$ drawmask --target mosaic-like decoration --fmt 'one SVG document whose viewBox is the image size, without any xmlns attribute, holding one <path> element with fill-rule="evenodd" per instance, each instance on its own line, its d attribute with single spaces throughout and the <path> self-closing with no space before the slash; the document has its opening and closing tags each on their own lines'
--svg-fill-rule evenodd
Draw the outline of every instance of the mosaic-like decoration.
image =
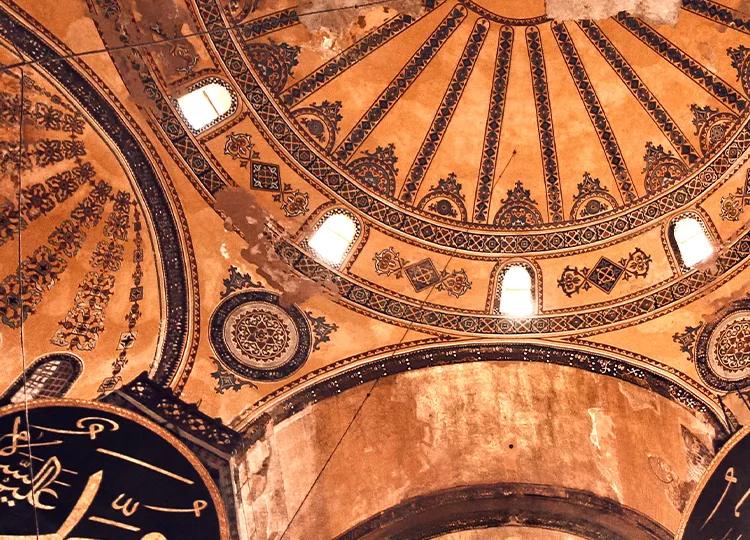
<svg viewBox="0 0 750 540">
<path fill-rule="evenodd" d="M 485 128 L 485 132 L 476 193 L 473 220 L 479 222 L 486 222 L 488 218 L 491 192 L 495 176 L 503 118 L 504 114 L 513 43 L 513 29 L 507 26 L 502 26 L 500 30 L 500 36 L 498 41 L 488 115 Z"/>
<path fill-rule="evenodd" d="M 731 109 L 741 112 L 748 106 L 747 98 L 711 70 L 700 63 L 643 21 L 626 13 L 622 12 L 614 18 L 619 24 L 655 52 L 689 77 L 711 95 Z"/>
<path fill-rule="evenodd" d="M 441 178 L 436 186 L 432 186 L 428 192 L 420 202 L 418 208 L 428 211 L 441 217 L 463 221 L 468 220 L 465 204 L 465 197 L 462 192 L 462 185 L 458 180 L 455 173 L 451 173 L 445 178 Z"/>
<path fill-rule="evenodd" d="M 309 209 L 309 198 L 308 194 L 297 189 L 292 189 L 292 185 L 281 180 L 280 166 L 260 161 L 260 156 L 255 147 L 250 134 L 231 132 L 227 137 L 224 148 L 224 154 L 240 162 L 241 167 L 250 169 L 250 187 L 256 190 L 278 192 L 273 195 L 273 200 L 279 204 L 286 217 L 293 217 L 304 215 Z"/>
<path fill-rule="evenodd" d="M 649 115 L 671 143 L 688 163 L 693 163 L 699 159 L 699 155 L 686 136 L 620 52 L 602 30 L 596 22 L 589 20 L 577 21 L 578 25 L 631 92 L 641 105 L 644 111 Z"/>
<path fill-rule="evenodd" d="M 693 113 L 693 124 L 695 127 L 695 133 L 699 138 L 701 150 L 705 155 L 716 149 L 731 131 L 736 128 L 739 118 L 733 113 L 719 111 L 719 109 L 711 107 L 707 105 L 703 107 L 694 104 L 690 106 Z"/>
<path fill-rule="evenodd" d="M 723 221 L 738 221 L 745 207 L 750 205 L 750 171 L 747 172 L 744 185 L 738 189 L 733 193 L 723 196 L 720 201 L 720 216 Z"/>
<path fill-rule="evenodd" d="M 547 208 L 550 221 L 556 222 L 564 220 L 562 210 L 562 195 L 558 162 L 547 76 L 541 37 L 539 31 L 536 27 L 528 27 L 525 32 L 536 112 L 537 126 L 539 137 L 547 199 Z"/>
<path fill-rule="evenodd" d="M 371 132 L 422 72 L 465 18 L 467 14 L 466 8 L 460 5 L 453 8 L 436 29 L 414 54 L 399 73 L 363 115 L 352 130 L 341 143 L 336 151 L 336 156 L 340 161 L 345 162 L 353 155 Z"/>
<path fill-rule="evenodd" d="M 233 265 L 229 267 L 229 276 L 223 280 L 224 289 L 220 294 L 221 298 L 225 298 L 235 291 L 252 288 L 263 288 L 262 283 L 253 281 L 251 274 L 240 272 L 237 267 Z"/>
<path fill-rule="evenodd" d="M 272 43 L 250 43 L 245 46 L 246 55 L 265 85 L 274 93 L 280 93 L 286 85 L 287 81 L 292 75 L 293 69 L 298 63 L 299 47 L 289 45 L 285 43 L 276 44 Z"/>
<path fill-rule="evenodd" d="M 55 345 L 72 349 L 89 351 L 94 349 L 101 334 L 104 330 L 105 310 L 114 292 L 116 273 L 120 270 L 124 257 L 125 244 L 128 239 L 130 212 L 132 204 L 130 193 L 120 191 L 114 198 L 113 208 L 106 221 L 104 229 L 105 239 L 98 242 L 91 257 L 90 264 L 92 270 L 87 273 L 78 289 L 72 306 L 50 341 Z"/>
<path fill-rule="evenodd" d="M 569 297 L 582 291 L 589 290 L 593 285 L 607 294 L 611 293 L 617 283 L 622 279 L 626 280 L 646 277 L 651 263 L 651 257 L 638 247 L 626 257 L 615 262 L 606 257 L 601 257 L 597 263 L 591 268 L 586 267 L 582 268 L 567 266 L 558 280 L 558 285 L 565 294 Z"/>
<path fill-rule="evenodd" d="M 100 395 L 110 392 L 122 382 L 122 377 L 119 375 L 128 362 L 128 353 L 135 343 L 137 336 L 135 328 L 141 316 L 140 304 L 144 298 L 144 289 L 142 285 L 143 273 L 142 263 L 144 259 L 144 252 L 142 230 L 143 226 L 138 208 L 134 205 L 134 218 L 133 222 L 134 244 L 132 259 L 134 265 L 131 277 L 131 285 L 129 296 L 130 308 L 125 318 L 128 324 L 126 331 L 121 334 L 118 345 L 118 356 L 112 363 L 112 374 L 103 380 L 98 389 Z"/>
<path fill-rule="evenodd" d="M 225 540 L 229 538 L 228 523 L 218 489 L 200 461 L 176 438 L 154 423 L 127 410 L 96 402 L 74 403 L 59 400 L 21 404 L 5 409 L 0 417 L 0 438 L 7 444 L 0 453 L 0 538 L 137 538 L 151 540 L 178 538 Z"/>
<path fill-rule="evenodd" d="M 158 352 L 159 363 L 153 377 L 161 384 L 168 384 L 176 375 L 184 359 L 189 340 L 183 329 L 188 327 L 190 318 L 187 289 L 192 278 L 188 266 L 187 255 L 182 241 L 179 222 L 181 209 L 174 201 L 168 202 L 164 179 L 157 174 L 152 156 L 147 156 L 138 136 L 138 130 L 127 123 L 110 98 L 106 98 L 79 72 L 80 66 L 75 67 L 31 30 L 20 23 L 4 9 L 0 9 L 0 35 L 14 43 L 24 53 L 35 59 L 53 59 L 54 68 L 47 71 L 50 78 L 66 90 L 68 94 L 102 133 L 106 133 L 108 138 L 132 171 L 137 171 L 133 179 L 143 197 L 144 205 L 149 214 L 149 221 L 154 223 L 153 235 L 165 282 L 171 284 L 162 292 L 164 301 L 169 307 L 168 316 L 163 323 L 163 341 Z M 69 129 L 74 133 L 84 133 L 84 115 L 72 112 L 48 116 L 51 128 Z M 97 206 L 94 200 L 70 214 L 72 219 L 85 225 L 98 220 L 94 214 Z M 30 296 L 28 284 L 16 284 L 14 294 L 17 301 L 23 297 L 25 305 Z M 158 91 L 151 94 L 162 98 L 160 104 L 169 110 L 169 104 Z M 171 126 L 180 124 L 170 109 L 172 121 Z M 0 107 L 0 111 L 14 113 L 12 109 Z M 58 96 L 51 103 L 65 103 Z M 16 308 L 20 307 L 20 302 L 10 301 Z M 0 291 L 0 297 L 7 297 Z M 186 132 L 181 128 L 183 136 Z"/>
<path fill-rule="evenodd" d="M 323 148 L 329 152 L 333 150 L 339 129 L 339 123 L 342 119 L 340 112 L 342 104 L 341 101 L 331 102 L 326 100 L 319 104 L 313 103 L 307 106 L 296 109 L 291 113 L 291 117 L 297 120 L 300 124 L 310 136 L 314 140 Z"/>
<path fill-rule="evenodd" d="M 675 341 L 684 345 L 682 350 L 690 354 L 703 381 L 714 389 L 725 391 L 740 390 L 750 385 L 750 300 L 744 299 L 733 303 L 725 309 L 721 310 L 708 322 L 697 327 L 687 327 L 683 333 L 674 334 Z"/>
<path fill-rule="evenodd" d="M 310 326 L 304 314 L 295 306 L 286 308 L 278 304 L 279 295 L 263 291 L 242 291 L 226 297 L 216 308 L 210 320 L 210 335 L 211 343 L 221 363 L 234 373 L 242 377 L 255 380 L 275 380 L 288 376 L 302 365 L 310 353 L 312 346 L 312 340 Z"/>
<path fill-rule="evenodd" d="M 432 286 L 439 291 L 445 291 L 450 295 L 458 298 L 467 292 L 472 285 L 464 269 L 449 272 L 446 270 L 438 271 L 432 259 L 428 258 L 412 263 L 401 257 L 399 253 L 392 246 L 374 254 L 374 267 L 377 274 L 399 278 L 406 276 L 417 294 Z"/>
<path fill-rule="evenodd" d="M 336 323 L 329 323 L 323 315 L 315 316 L 311 311 L 305 311 L 311 324 L 313 333 L 313 351 L 316 351 L 320 349 L 321 344 L 329 342 L 332 334 L 336 332 L 339 328 Z"/>
<path fill-rule="evenodd" d="M 542 216 L 535 200 L 532 199 L 530 190 L 525 189 L 520 179 L 515 184 L 513 189 L 507 191 L 507 197 L 501 201 L 501 206 L 494 219 L 493 223 L 507 229 L 523 228 L 542 224 Z"/>
<path fill-rule="evenodd" d="M 409 170 L 399 198 L 406 203 L 413 203 L 428 170 L 444 136 L 479 56 L 479 52 L 489 31 L 489 21 L 480 18 L 475 23 L 471 34 L 465 45 L 458 63 L 433 119 L 431 125 Z"/>
<path fill-rule="evenodd" d="M 586 107 L 591 122 L 596 131 L 602 148 L 606 156 L 610 169 L 622 195 L 624 200 L 631 202 L 637 198 L 637 194 L 618 143 L 596 93 L 569 33 L 564 24 L 554 24 L 551 29 L 554 35 L 572 78 L 573 78 L 582 101 Z M 571 215 L 577 215 L 574 210 Z"/>
<path fill-rule="evenodd" d="M 600 180 L 591 176 L 588 172 L 584 172 L 582 182 L 577 185 L 578 191 L 574 198 L 574 203 L 571 212 L 571 219 L 581 219 L 595 216 L 602 213 L 609 211 L 617 207 L 617 201 L 609 192 L 607 188 L 602 186 Z"/>
<path fill-rule="evenodd" d="M 354 177 L 373 189 L 377 192 L 386 195 L 394 195 L 395 190 L 396 178 L 398 171 L 396 164 L 398 159 L 395 153 L 395 145 L 391 143 L 385 147 L 378 146 L 374 151 L 364 150 L 362 156 L 351 161 L 348 165 L 348 169 Z"/>
<path fill-rule="evenodd" d="M 302 101 L 308 96 L 337 76 L 353 66 L 373 52 L 397 36 L 415 21 L 410 15 L 398 14 L 388 20 L 383 24 L 338 55 L 334 57 L 307 76 L 294 84 L 284 91 L 280 98 L 286 107 L 292 107 Z"/>
<path fill-rule="evenodd" d="M 65 220 L 48 235 L 48 244 L 38 248 L 22 262 L 23 271 L 11 273 L 0 282 L 0 322 L 12 328 L 17 328 L 29 316 L 35 313 L 45 293 L 51 290 L 67 267 L 68 261 L 78 253 L 86 236 L 86 230 L 91 229 L 98 224 L 104 209 L 104 205 L 112 188 L 105 182 L 99 182 L 83 200 L 72 211 L 69 218 Z"/>
<path fill-rule="evenodd" d="M 741 83 L 746 94 L 750 93 L 750 49 L 743 45 L 739 45 L 737 48 L 728 48 L 727 53 L 731 59 L 732 65 L 737 71 L 737 78 Z"/>
<path fill-rule="evenodd" d="M 687 166 L 678 158 L 673 155 L 671 151 L 665 151 L 661 145 L 655 146 L 649 141 L 646 145 L 646 152 L 644 157 L 645 165 L 643 172 L 645 176 L 645 185 L 647 193 L 652 194 L 658 193 L 674 184 L 686 176 L 689 172 Z"/>
<path fill-rule="evenodd" d="M 215 371 L 211 372 L 211 377 L 216 379 L 216 385 L 213 390 L 218 394 L 224 394 L 228 389 L 236 392 L 240 391 L 243 387 L 247 386 L 254 389 L 259 387 L 250 381 L 238 378 L 235 374 L 227 370 L 221 363 L 214 359 L 214 363 L 216 367 Z"/>
</svg>

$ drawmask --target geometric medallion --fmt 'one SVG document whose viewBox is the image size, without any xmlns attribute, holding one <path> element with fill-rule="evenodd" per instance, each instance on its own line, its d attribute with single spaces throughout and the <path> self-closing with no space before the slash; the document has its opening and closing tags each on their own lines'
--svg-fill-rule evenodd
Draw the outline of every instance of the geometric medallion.
<svg viewBox="0 0 750 540">
<path fill-rule="evenodd" d="M 210 320 L 210 341 L 218 357 L 225 366 L 242 377 L 258 380 L 276 380 L 287 376 L 300 367 L 308 357 L 311 347 L 311 333 L 307 317 L 295 306 L 284 308 L 278 304 L 278 294 L 263 291 L 245 291 L 225 298 L 216 309 Z"/>
<path fill-rule="evenodd" d="M 695 353 L 696 366 L 703 381 L 713 388 L 729 391 L 742 389 L 750 384 L 750 300 L 735 302 L 731 308 L 719 314 L 717 318 L 700 329 L 696 340 Z"/>
</svg>

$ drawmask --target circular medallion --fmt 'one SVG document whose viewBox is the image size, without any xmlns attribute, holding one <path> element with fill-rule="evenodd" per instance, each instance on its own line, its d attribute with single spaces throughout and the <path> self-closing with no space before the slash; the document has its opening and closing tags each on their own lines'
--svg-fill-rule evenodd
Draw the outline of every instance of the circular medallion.
<svg viewBox="0 0 750 540">
<path fill-rule="evenodd" d="M 735 390 L 747 386 L 750 381 L 750 310 L 747 305 L 742 305 L 705 327 L 698 338 L 696 347 L 697 353 L 696 359 L 699 372 L 701 376 L 710 386 L 723 390 Z"/>
<path fill-rule="evenodd" d="M 228 297 L 219 304 L 211 319 L 211 343 L 220 360 L 231 370 L 243 377 L 259 380 L 274 380 L 288 376 L 303 364 L 310 352 L 311 336 L 307 320 L 303 313 L 295 306 L 284 308 L 278 304 L 278 295 L 263 291 L 240 292 L 241 293 Z"/>
<path fill-rule="evenodd" d="M 132 412 L 102 403 L 71 400 L 35 400 L 28 403 L 28 412 L 23 404 L 0 408 L 0 538 L 147 538 L 151 539 L 184 538 L 213 540 L 229 538 L 225 513 L 217 488 L 203 466 L 186 446 L 164 429 Z"/>
<path fill-rule="evenodd" d="M 723 378 L 734 381 L 741 380 L 750 375 L 750 311 L 738 311 L 725 318 L 713 331 L 709 340 L 708 349 L 708 359 L 710 367 Z"/>
</svg>

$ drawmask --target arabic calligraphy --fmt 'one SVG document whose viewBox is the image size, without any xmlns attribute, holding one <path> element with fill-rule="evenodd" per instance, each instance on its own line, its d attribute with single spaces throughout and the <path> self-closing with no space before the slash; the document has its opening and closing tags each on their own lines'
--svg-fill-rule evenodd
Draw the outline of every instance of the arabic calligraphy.
<svg viewBox="0 0 750 540">
<path fill-rule="evenodd" d="M 687 514 L 687 519 L 681 530 L 681 539 L 701 538 L 717 540 L 735 540 L 750 539 L 750 511 L 746 507 L 750 493 L 750 428 L 746 428 L 726 443 L 707 473 L 702 488 L 695 496 L 691 511 Z"/>
<path fill-rule="evenodd" d="M 165 540 L 169 538 L 224 539 L 228 536 L 218 492 L 200 463 L 168 433 L 129 412 L 102 404 L 70 405 L 62 401 L 53 406 L 30 404 L 28 424 L 19 408 L 0 416 L 0 538 L 10 540 L 80 540 L 117 537 L 125 531 L 145 540 Z"/>
</svg>

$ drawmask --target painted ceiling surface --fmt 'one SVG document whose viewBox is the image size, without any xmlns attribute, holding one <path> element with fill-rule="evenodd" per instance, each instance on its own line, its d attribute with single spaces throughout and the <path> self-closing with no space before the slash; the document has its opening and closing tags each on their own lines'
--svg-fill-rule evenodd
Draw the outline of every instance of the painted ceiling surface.
<svg viewBox="0 0 750 540">
<path fill-rule="evenodd" d="M 68 0 L 65 10 L 38 0 L 4 3 L 0 11 L 0 59 L 6 66 L 33 59 L 34 63 L 2 71 L 0 162 L 3 176 L 0 224 L 0 336 L 5 356 L 14 360 L 0 364 L 0 388 L 10 400 L 23 368 L 47 353 L 74 359 L 80 373 L 67 395 L 88 399 L 107 394 L 144 371 L 208 413 L 240 429 L 290 395 L 306 403 L 376 377 L 432 365 L 484 359 L 559 363 L 619 378 L 662 394 L 722 431 L 743 414 L 735 393 L 748 379 L 750 217 L 750 19 L 734 1 L 685 0 L 675 25 L 658 24 L 623 13 L 609 19 L 559 22 L 547 19 L 542 2 L 445 1 L 373 7 L 333 14 L 287 1 L 181 0 L 163 3 Z M 346 213 L 357 222 L 357 236 L 339 269 L 316 260 L 306 241 L 325 216 Z M 207 82 L 222 84 L 234 97 L 229 113 L 197 133 L 182 116 L 175 99 Z M 515 320 L 498 314 L 498 282 L 509 263 L 524 263 L 533 275 L 536 315 Z M 675 219 L 685 213 L 699 218 L 715 247 L 714 257 L 690 270 L 682 265 L 668 234 Z M 110 51 L 68 58 L 74 52 L 106 49 Z"/>
</svg>

